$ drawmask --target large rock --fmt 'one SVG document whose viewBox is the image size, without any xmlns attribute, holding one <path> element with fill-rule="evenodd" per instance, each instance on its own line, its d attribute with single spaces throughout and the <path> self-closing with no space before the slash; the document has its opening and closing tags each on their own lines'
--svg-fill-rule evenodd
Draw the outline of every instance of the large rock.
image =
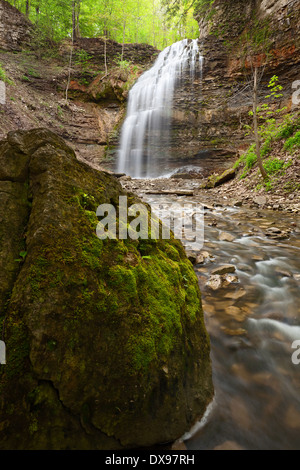
<svg viewBox="0 0 300 470">
<path fill-rule="evenodd" d="M 180 242 L 173 239 L 168 241 L 99 240 L 95 232 L 98 221 L 95 215 L 96 207 L 104 202 L 118 206 L 119 195 L 124 194 L 117 179 L 109 174 L 98 172 L 77 160 L 75 154 L 59 137 L 44 129 L 10 133 L 5 141 L 0 143 L 1 233 L 1 309 L 0 324 L 3 328 L 7 351 L 7 364 L 0 367 L 0 449 L 114 449 L 143 447 L 175 440 L 191 427 L 203 414 L 213 395 L 209 339 L 205 328 L 197 279 Z M 133 195 L 128 195 L 130 204 L 137 201 Z"/>
</svg>

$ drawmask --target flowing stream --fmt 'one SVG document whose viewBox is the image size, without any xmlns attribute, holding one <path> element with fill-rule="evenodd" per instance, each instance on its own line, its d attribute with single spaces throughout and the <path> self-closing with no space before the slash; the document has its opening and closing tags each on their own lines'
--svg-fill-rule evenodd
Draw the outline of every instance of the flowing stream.
<svg viewBox="0 0 300 470">
<path fill-rule="evenodd" d="M 280 219 L 271 211 L 256 211 L 242 208 L 217 207 L 205 210 L 205 241 L 203 250 L 210 254 L 203 263 L 195 266 L 202 294 L 205 323 L 211 339 L 211 353 L 215 398 L 203 420 L 182 438 L 187 449 L 300 449 L 300 365 L 292 363 L 292 343 L 300 338 L 300 263 L 299 216 L 280 214 Z M 236 269 L 234 282 L 215 291 L 207 286 L 212 269 L 231 263 Z M 147 196 L 145 200 L 150 204 L 170 202 L 195 203 L 195 199 L 186 197 Z M 282 232 L 291 231 L 287 238 L 275 240 L 266 235 L 269 228 L 279 228 Z M 222 232 L 231 235 L 230 241 L 220 241 Z"/>
<path fill-rule="evenodd" d="M 127 115 L 122 128 L 117 171 L 121 173 L 125 173 L 134 177 L 154 177 L 158 176 L 157 160 L 163 155 L 165 168 L 167 168 L 168 158 L 168 148 L 170 137 L 170 129 L 172 122 L 172 110 L 173 98 L 175 89 L 183 79 L 190 81 L 191 86 L 198 71 L 202 72 L 203 57 L 199 54 L 198 40 L 186 40 L 175 43 L 160 53 L 153 67 L 142 75 L 130 91 Z"/>
</svg>

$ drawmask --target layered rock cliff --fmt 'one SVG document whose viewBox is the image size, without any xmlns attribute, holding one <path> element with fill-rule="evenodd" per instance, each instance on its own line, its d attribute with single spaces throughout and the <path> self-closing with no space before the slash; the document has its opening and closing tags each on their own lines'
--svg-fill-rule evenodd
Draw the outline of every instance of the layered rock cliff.
<svg viewBox="0 0 300 470">
<path fill-rule="evenodd" d="M 28 42 L 30 38 L 30 34 L 32 30 L 32 26 L 30 22 L 17 9 L 4 0 L 0 0 L 0 49 L 9 50 L 19 50 L 22 44 Z"/>
<path fill-rule="evenodd" d="M 257 65 L 263 72 L 259 93 L 261 100 L 268 94 L 268 84 L 271 77 L 276 74 L 283 89 L 283 98 L 280 105 L 286 105 L 288 111 L 296 107 L 292 102 L 292 85 L 295 80 L 299 80 L 300 58 L 300 0 L 238 0 L 232 1 L 216 0 L 212 2 L 202 2 L 195 14 L 200 26 L 200 51 L 204 57 L 202 81 L 200 76 L 196 77 L 194 88 L 181 87 L 177 90 L 174 114 L 174 146 L 176 158 L 183 162 L 186 158 L 199 164 L 209 165 L 213 162 L 211 152 L 217 155 L 227 155 L 245 149 L 248 145 L 250 139 L 246 137 L 243 125 L 248 123 L 249 119 L 248 113 L 252 105 L 251 94 L 240 93 L 249 82 L 251 91 L 251 67 Z M 203 150 L 209 151 L 209 160 L 206 159 Z M 195 96 L 195 88 L 199 92 Z"/>
</svg>

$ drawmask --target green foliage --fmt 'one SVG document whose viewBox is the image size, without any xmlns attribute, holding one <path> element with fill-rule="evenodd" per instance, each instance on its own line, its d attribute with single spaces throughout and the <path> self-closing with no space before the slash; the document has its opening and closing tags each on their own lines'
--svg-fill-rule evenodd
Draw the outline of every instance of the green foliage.
<svg viewBox="0 0 300 470">
<path fill-rule="evenodd" d="M 268 50 L 271 44 L 270 39 L 270 28 L 269 24 L 270 20 L 268 19 L 262 22 L 261 20 L 255 19 L 254 20 L 246 35 L 246 42 L 251 45 L 252 49 L 257 52 L 263 48 L 264 52 Z"/>
<path fill-rule="evenodd" d="M 114 40 L 120 43 L 148 43 L 160 49 L 186 37 L 195 38 L 199 36 L 199 27 L 193 16 L 193 1 L 180 0 L 171 14 L 167 15 L 168 3 L 163 0 L 113 0 L 77 0 L 73 1 L 67 0 L 32 0 L 28 3 L 24 0 L 9 0 L 9 2 L 26 14 L 26 2 L 29 6 L 28 17 L 34 23 L 36 34 L 34 38 L 35 46 L 40 46 L 46 51 L 51 51 L 52 43 L 67 38 L 71 38 L 74 30 L 75 36 L 90 37 L 100 37 Z M 202 1 L 198 3 L 211 3 Z"/>
<path fill-rule="evenodd" d="M 3 68 L 1 62 L 0 64 L 0 81 L 2 81 L 8 84 L 12 85 L 13 83 L 7 76 L 5 70 Z"/>
<path fill-rule="evenodd" d="M 293 181 L 289 181 L 284 184 L 284 189 L 287 193 L 292 192 L 300 191 L 300 183 L 292 182 Z"/>
<path fill-rule="evenodd" d="M 287 169 L 291 164 L 291 161 L 286 163 L 282 160 L 278 158 L 271 158 L 269 159 L 264 161 L 264 167 L 267 173 L 267 174 L 271 175 L 279 172 L 279 171 Z"/>
<path fill-rule="evenodd" d="M 90 65 L 90 61 L 92 58 L 93 57 L 84 50 L 82 49 L 77 51 L 76 52 L 75 57 L 74 64 L 80 67 L 83 71 L 87 71 L 89 69 Z"/>
<path fill-rule="evenodd" d="M 264 182 L 260 183 L 256 186 L 256 190 L 259 191 L 264 188 L 266 192 L 271 191 L 273 189 L 273 185 L 272 181 L 268 180 L 266 181 L 262 181 Z"/>
<path fill-rule="evenodd" d="M 240 177 L 242 179 L 246 177 L 248 170 L 252 168 L 255 164 L 257 160 L 256 149 L 255 144 L 253 144 L 253 146 L 252 144 L 244 155 L 243 155 L 241 160 L 244 164 L 244 171 Z"/>
<path fill-rule="evenodd" d="M 24 262 L 27 255 L 27 251 L 21 251 L 19 254 L 20 258 L 15 260 L 17 262 Z"/>
<path fill-rule="evenodd" d="M 300 148 L 300 131 L 298 131 L 295 135 L 287 139 L 284 146 L 284 150 L 286 150 L 290 152 L 293 152 Z"/>
<path fill-rule="evenodd" d="M 279 128 L 277 133 L 276 136 L 276 140 L 287 139 L 293 135 L 295 131 L 299 128 L 300 123 L 299 120 L 294 121 L 292 117 L 289 114 L 284 120 L 284 121 Z"/>
<path fill-rule="evenodd" d="M 119 55 L 119 57 L 115 60 L 116 64 L 122 71 L 129 72 L 131 67 L 132 67 L 132 62 L 127 60 L 122 59 L 121 55 Z"/>
</svg>

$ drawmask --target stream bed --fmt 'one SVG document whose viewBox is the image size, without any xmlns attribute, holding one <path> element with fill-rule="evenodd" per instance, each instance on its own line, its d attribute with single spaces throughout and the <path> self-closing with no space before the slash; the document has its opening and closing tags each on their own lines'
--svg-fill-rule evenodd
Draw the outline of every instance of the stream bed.
<svg viewBox="0 0 300 470">
<path fill-rule="evenodd" d="M 211 339 L 211 353 L 215 398 L 201 422 L 182 438 L 179 448 L 191 450 L 206 449 L 236 449 L 279 450 L 300 449 L 300 365 L 292 363 L 292 354 L 298 351 L 292 348 L 293 342 L 300 339 L 300 264 L 299 215 L 240 207 L 212 206 L 206 205 L 204 218 L 205 240 L 202 251 L 205 255 L 193 265 L 200 284 L 206 326 Z M 235 270 L 221 287 L 210 283 L 212 271 L 223 265 L 233 265 Z M 195 198 L 140 194 L 147 203 L 152 204 L 160 202 L 195 203 Z"/>
</svg>

